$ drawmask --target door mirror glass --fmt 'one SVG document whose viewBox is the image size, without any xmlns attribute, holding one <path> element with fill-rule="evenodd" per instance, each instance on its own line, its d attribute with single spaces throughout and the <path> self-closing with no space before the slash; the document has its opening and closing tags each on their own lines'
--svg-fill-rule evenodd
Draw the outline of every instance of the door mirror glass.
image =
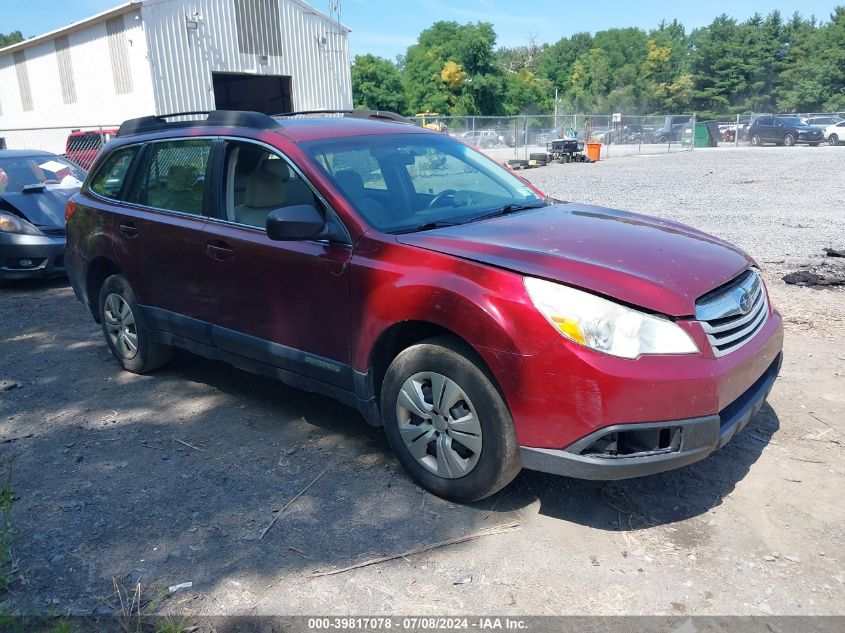
<svg viewBox="0 0 845 633">
<path fill-rule="evenodd" d="M 266 224 L 267 235 L 272 241 L 286 241 L 307 240 L 316 238 L 324 228 L 325 221 L 322 215 L 314 206 L 305 204 L 279 208 L 272 211 L 267 215 Z"/>
</svg>

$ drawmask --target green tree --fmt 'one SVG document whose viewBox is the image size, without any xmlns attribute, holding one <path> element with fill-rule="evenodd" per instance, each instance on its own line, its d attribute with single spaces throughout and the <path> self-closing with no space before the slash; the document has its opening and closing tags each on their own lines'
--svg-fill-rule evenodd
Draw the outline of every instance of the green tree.
<svg viewBox="0 0 845 633">
<path fill-rule="evenodd" d="M 24 39 L 20 31 L 13 31 L 7 34 L 0 33 L 0 49 L 23 41 Z"/>
<path fill-rule="evenodd" d="M 784 62 L 784 69 L 779 77 L 780 83 L 776 90 L 777 105 L 784 111 L 845 111 L 845 7 L 840 6 L 835 8 L 829 23 L 813 29 L 810 24 L 800 21 L 796 15 L 788 27 L 790 46 Z"/>
<path fill-rule="evenodd" d="M 733 98 L 745 92 L 747 87 L 744 57 L 742 29 L 734 19 L 722 14 L 707 27 L 693 32 L 691 37 L 693 48 L 690 61 L 691 73 L 694 84 L 692 95 L 693 106 L 706 117 L 714 117 L 732 110 Z"/>
<path fill-rule="evenodd" d="M 401 113 L 406 111 L 405 93 L 401 75 L 397 67 L 385 59 L 368 54 L 355 56 L 351 72 L 353 103 L 357 109 L 387 110 Z"/>
<path fill-rule="evenodd" d="M 408 48 L 404 61 L 404 80 L 409 110 L 417 112 L 434 111 L 446 114 L 496 114 L 503 111 L 502 99 L 503 93 L 502 73 L 496 62 L 494 50 L 496 35 L 491 24 L 482 22 L 462 25 L 449 21 L 439 21 L 420 34 L 417 43 Z"/>
</svg>

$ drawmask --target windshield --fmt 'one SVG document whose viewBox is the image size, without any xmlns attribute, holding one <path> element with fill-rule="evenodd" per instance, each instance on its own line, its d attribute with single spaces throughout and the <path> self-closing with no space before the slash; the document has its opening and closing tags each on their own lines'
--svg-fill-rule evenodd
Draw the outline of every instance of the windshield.
<svg viewBox="0 0 845 633">
<path fill-rule="evenodd" d="M 466 222 L 491 213 L 517 211 L 524 207 L 543 205 L 543 201 L 532 189 L 506 170 L 472 149 L 448 136 L 431 134 L 396 134 L 367 136 L 304 142 L 299 144 L 328 175 L 347 199 L 368 222 L 384 232 L 398 232 Z"/>
<path fill-rule="evenodd" d="M 0 157 L 0 193 L 11 192 L 19 192 L 29 185 L 44 185 L 48 188 L 67 188 L 80 187 L 86 175 L 84 170 L 70 162 L 58 156 L 51 154 L 42 154 L 38 155 L 20 155 Z"/>
</svg>

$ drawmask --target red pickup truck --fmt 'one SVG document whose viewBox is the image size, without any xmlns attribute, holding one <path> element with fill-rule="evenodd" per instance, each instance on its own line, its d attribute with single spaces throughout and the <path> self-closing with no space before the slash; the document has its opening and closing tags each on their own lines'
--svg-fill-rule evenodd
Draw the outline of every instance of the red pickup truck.
<svg viewBox="0 0 845 633">
<path fill-rule="evenodd" d="M 99 130 L 81 131 L 74 131 L 68 137 L 66 143 L 66 155 L 67 159 L 77 164 L 81 167 L 86 170 L 90 169 L 100 150 L 103 146 L 117 134 L 117 129 L 97 129 Z"/>
</svg>

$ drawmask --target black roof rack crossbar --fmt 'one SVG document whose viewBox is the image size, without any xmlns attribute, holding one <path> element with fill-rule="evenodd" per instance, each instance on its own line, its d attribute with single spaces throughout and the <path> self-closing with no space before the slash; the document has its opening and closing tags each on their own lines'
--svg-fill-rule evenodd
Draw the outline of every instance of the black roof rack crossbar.
<svg viewBox="0 0 845 633">
<path fill-rule="evenodd" d="M 281 127 L 280 123 L 269 115 L 257 112 L 241 111 L 213 110 L 215 111 L 193 111 L 150 116 L 127 120 L 120 126 L 117 136 L 125 136 L 172 129 L 207 126 L 234 127 L 257 129 L 271 129 Z M 189 116 L 207 116 L 203 119 L 193 119 L 177 121 L 168 121 L 168 119 Z"/>
<path fill-rule="evenodd" d="M 375 110 L 356 110 L 342 109 L 334 110 L 328 109 L 326 110 L 314 110 L 300 111 L 281 113 L 273 115 L 275 117 L 291 117 L 301 115 L 341 114 L 349 118 L 374 119 L 412 124 L 413 122 L 407 118 L 394 112 Z"/>
</svg>

